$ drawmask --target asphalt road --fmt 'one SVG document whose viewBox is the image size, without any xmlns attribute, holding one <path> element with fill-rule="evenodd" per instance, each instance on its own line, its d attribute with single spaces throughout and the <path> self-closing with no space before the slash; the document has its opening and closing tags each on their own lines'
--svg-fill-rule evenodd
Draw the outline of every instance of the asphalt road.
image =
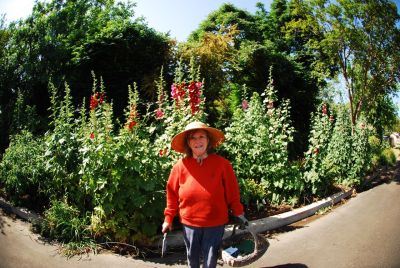
<svg viewBox="0 0 400 268">
<path fill-rule="evenodd" d="M 396 179 L 389 183 L 385 183 L 360 194 L 323 216 L 292 231 L 275 235 L 269 239 L 270 247 L 263 257 L 248 267 L 270 267 L 309 268 L 372 267 L 400 267 L 400 182 L 399 175 L 396 175 Z M 77 257 L 68 259 L 58 254 L 58 246 L 43 242 L 37 235 L 30 232 L 28 223 L 5 215 L 1 211 L 0 216 L 0 268 L 27 267 L 31 268 L 64 267 L 93 267 L 97 268 L 106 267 L 186 267 L 182 255 L 169 256 L 165 259 L 143 261 L 108 253 Z"/>
<path fill-rule="evenodd" d="M 320 267 L 324 268 L 357 267 L 370 267 L 376 268 L 387 267 L 400 268 L 400 181 L 398 175 L 395 181 L 381 185 L 359 194 L 354 198 L 350 199 L 346 204 L 336 208 L 331 212 L 299 229 L 278 235 L 275 239 L 270 239 L 270 246 L 266 254 L 258 261 L 248 267 L 306 267 L 315 268 Z"/>
</svg>

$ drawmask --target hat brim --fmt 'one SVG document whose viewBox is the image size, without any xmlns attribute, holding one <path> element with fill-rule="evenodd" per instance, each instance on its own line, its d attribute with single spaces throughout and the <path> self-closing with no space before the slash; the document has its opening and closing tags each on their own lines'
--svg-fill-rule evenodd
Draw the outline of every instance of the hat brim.
<svg viewBox="0 0 400 268">
<path fill-rule="evenodd" d="M 209 127 L 200 127 L 198 128 L 193 128 L 183 131 L 178 134 L 174 136 L 171 142 L 171 148 L 176 151 L 180 153 L 185 153 L 186 151 L 186 145 L 185 147 L 186 137 L 187 133 L 196 130 L 203 130 L 207 131 L 209 135 L 211 140 L 208 142 L 210 142 L 212 147 L 215 148 L 222 144 L 224 140 L 225 139 L 224 134 L 221 130 L 215 128 Z"/>
</svg>

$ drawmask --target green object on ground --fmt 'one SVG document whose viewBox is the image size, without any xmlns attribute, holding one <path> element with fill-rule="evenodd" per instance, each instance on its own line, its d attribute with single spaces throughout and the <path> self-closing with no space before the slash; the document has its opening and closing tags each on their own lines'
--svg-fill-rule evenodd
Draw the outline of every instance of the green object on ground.
<svg viewBox="0 0 400 268">
<path fill-rule="evenodd" d="M 254 241 L 250 240 L 242 240 L 239 244 L 235 245 L 236 249 L 237 247 L 241 255 L 247 255 L 253 253 L 255 246 Z"/>
</svg>

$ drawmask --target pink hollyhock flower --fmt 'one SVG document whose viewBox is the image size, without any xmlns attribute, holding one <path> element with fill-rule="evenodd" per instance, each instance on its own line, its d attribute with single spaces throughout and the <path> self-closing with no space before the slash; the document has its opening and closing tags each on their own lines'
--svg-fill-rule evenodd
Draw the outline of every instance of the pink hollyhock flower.
<svg viewBox="0 0 400 268">
<path fill-rule="evenodd" d="M 244 99 L 242 102 L 242 108 L 243 110 L 247 110 L 249 107 L 248 101 Z"/>
</svg>

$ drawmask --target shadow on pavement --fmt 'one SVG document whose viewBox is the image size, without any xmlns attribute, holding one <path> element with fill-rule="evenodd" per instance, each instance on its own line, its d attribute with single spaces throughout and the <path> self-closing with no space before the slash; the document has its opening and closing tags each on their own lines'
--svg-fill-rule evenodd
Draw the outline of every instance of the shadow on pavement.
<svg viewBox="0 0 400 268">
<path fill-rule="evenodd" d="M 395 182 L 399 185 L 400 185 L 400 161 L 397 161 L 395 165 L 393 166 L 388 165 L 379 167 L 374 173 L 366 177 L 365 181 L 357 188 L 358 193 L 359 192 L 368 191 L 368 190 L 384 183 L 388 184 L 394 181 Z"/>
<path fill-rule="evenodd" d="M 4 229 L 5 220 L 4 222 L 3 216 L 1 211 L 0 214 L 0 233 L 4 235 L 5 235 L 3 228 Z"/>
<path fill-rule="evenodd" d="M 15 220 L 15 215 L 14 215 L 8 211 L 4 209 L 0 208 L 0 234 L 2 235 L 6 235 L 4 231 L 4 228 L 6 224 L 9 226 L 9 223 L 6 223 L 5 219 L 3 219 L 7 216 L 8 216 L 13 220 Z"/>
<path fill-rule="evenodd" d="M 269 239 L 274 238 L 274 236 L 281 233 L 285 233 L 308 227 L 307 225 L 309 222 L 312 216 L 310 217 L 304 219 L 304 220 L 293 223 L 289 225 L 283 226 L 276 229 L 260 233 L 264 235 Z"/>
<path fill-rule="evenodd" d="M 261 268 L 307 268 L 308 266 L 304 264 L 296 263 L 288 263 L 290 264 L 285 264 L 273 266 L 263 267 Z"/>
<path fill-rule="evenodd" d="M 186 265 L 187 258 L 186 257 L 186 251 L 185 247 L 168 247 L 166 252 L 165 253 L 164 257 L 161 257 L 161 246 L 158 251 L 153 251 L 153 254 L 147 254 L 150 256 L 143 258 L 143 261 L 148 261 L 152 263 L 168 265 Z"/>
<path fill-rule="evenodd" d="M 397 182 L 398 185 L 400 185 L 400 162 L 397 162 L 396 169 L 395 169 L 393 181 Z"/>
</svg>

